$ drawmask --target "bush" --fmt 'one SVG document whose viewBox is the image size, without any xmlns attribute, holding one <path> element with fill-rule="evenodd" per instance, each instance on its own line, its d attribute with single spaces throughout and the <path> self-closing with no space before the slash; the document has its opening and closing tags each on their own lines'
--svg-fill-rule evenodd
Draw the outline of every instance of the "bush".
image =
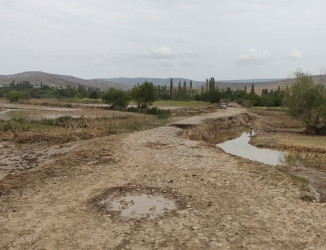
<svg viewBox="0 0 326 250">
<path fill-rule="evenodd" d="M 22 99 L 28 99 L 28 96 L 23 93 L 24 92 L 18 91 L 11 91 L 6 94 L 5 93 L 5 98 L 9 100 L 11 102 L 17 102 Z"/>
</svg>

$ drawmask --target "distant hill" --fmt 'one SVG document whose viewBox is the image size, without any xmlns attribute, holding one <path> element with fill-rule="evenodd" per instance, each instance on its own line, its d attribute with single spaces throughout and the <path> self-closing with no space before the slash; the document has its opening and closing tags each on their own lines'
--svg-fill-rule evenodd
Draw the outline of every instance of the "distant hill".
<svg viewBox="0 0 326 250">
<path fill-rule="evenodd" d="M 35 71 L 29 71 L 31 72 L 26 72 L 10 75 L 0 75 L 0 86 L 9 85 L 13 80 L 16 82 L 25 81 L 29 81 L 33 85 L 39 85 L 42 83 L 47 85 L 51 87 L 61 87 L 65 88 L 68 86 L 73 86 L 77 87 L 78 85 L 82 85 L 87 87 L 98 88 L 105 90 L 111 87 L 123 89 L 125 90 L 130 88 L 131 86 L 126 85 L 108 81 L 109 80 L 97 79 L 87 80 L 70 76 L 65 75 L 51 74 L 43 72 Z"/>
<path fill-rule="evenodd" d="M 251 85 L 254 84 L 256 94 L 260 94 L 263 88 L 264 89 L 273 90 L 277 90 L 278 86 L 282 89 L 286 88 L 288 85 L 289 87 L 294 83 L 294 79 L 286 78 L 288 79 L 282 78 L 279 78 L 275 79 L 255 79 L 241 80 L 221 81 L 217 81 L 216 84 L 220 89 L 224 89 L 229 87 L 232 89 L 244 89 L 246 85 L 248 91 L 250 91 Z M 316 83 L 321 83 L 325 85 L 326 85 L 326 75 L 315 75 L 314 74 L 313 79 Z"/>
<path fill-rule="evenodd" d="M 262 83 L 267 82 L 278 81 L 285 80 L 285 78 L 274 78 L 270 79 L 252 79 L 236 80 L 227 80 L 221 81 L 219 82 L 234 83 Z"/>
</svg>

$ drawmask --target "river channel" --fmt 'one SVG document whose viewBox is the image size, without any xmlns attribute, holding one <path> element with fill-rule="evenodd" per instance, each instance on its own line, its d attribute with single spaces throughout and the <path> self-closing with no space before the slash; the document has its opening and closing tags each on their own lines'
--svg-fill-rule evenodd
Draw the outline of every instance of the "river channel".
<svg viewBox="0 0 326 250">
<path fill-rule="evenodd" d="M 319 153 L 307 153 L 288 151 L 281 151 L 255 147 L 249 143 L 251 138 L 256 134 L 252 131 L 244 133 L 239 137 L 216 145 L 227 153 L 273 166 L 292 175 L 302 178 L 308 181 L 310 189 L 318 201 L 325 201 L 326 195 L 326 186 L 325 184 L 326 174 L 324 170 L 326 165 L 324 157 Z"/>
</svg>

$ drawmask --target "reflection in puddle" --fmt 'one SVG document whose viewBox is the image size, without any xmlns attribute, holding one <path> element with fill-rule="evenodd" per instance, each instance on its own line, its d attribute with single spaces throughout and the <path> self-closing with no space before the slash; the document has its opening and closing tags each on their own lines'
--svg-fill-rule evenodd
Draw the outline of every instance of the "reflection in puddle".
<svg viewBox="0 0 326 250">
<path fill-rule="evenodd" d="M 312 161 L 316 161 L 319 155 L 312 153 L 284 152 L 276 150 L 258 148 L 249 144 L 250 138 L 255 134 L 252 132 L 245 132 L 239 137 L 235 139 L 227 141 L 216 145 L 226 152 L 238 156 L 263 163 L 275 166 L 277 165 L 296 166 L 306 166 Z"/>
<path fill-rule="evenodd" d="M 289 153 L 284 153 L 284 154 L 281 158 L 280 156 L 279 163 L 281 165 L 290 166 L 294 166 L 298 167 L 302 166 L 303 167 L 307 166 L 312 165 L 315 167 L 319 167 L 323 164 L 320 158 L 318 153 L 304 153 L 293 152 Z"/>
<path fill-rule="evenodd" d="M 135 195 L 127 194 L 126 195 L 115 197 L 108 197 L 107 199 L 100 201 L 100 204 L 106 206 L 106 210 L 112 213 L 118 214 L 120 218 L 124 220 L 135 219 L 143 219 L 141 218 L 153 219 L 164 215 L 165 212 L 170 211 L 178 209 L 177 208 L 175 201 L 167 199 L 161 195 L 155 195 L 139 194 Z"/>
</svg>

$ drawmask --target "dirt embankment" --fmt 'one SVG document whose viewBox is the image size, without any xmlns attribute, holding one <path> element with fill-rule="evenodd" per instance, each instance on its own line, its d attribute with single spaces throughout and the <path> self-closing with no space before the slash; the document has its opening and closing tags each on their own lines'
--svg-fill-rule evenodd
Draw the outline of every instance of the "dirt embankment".
<svg viewBox="0 0 326 250">
<path fill-rule="evenodd" d="M 240 130 L 241 131 L 244 129 L 249 128 L 252 124 L 253 118 L 247 113 L 242 113 L 232 116 L 206 120 L 205 123 L 198 126 L 191 126 L 184 129 L 182 134 L 186 138 L 193 140 L 207 141 L 211 141 L 215 142 L 226 139 L 225 136 L 230 136 L 233 132 L 235 133 Z M 183 125 L 179 125 L 180 128 Z"/>
<path fill-rule="evenodd" d="M 326 244 L 326 225 L 325 204 L 302 201 L 301 197 L 310 193 L 305 186 L 292 180 L 289 176 L 266 165 L 234 157 L 222 152 L 202 141 L 190 140 L 182 137 L 183 129 L 175 126 L 162 126 L 150 130 L 131 133 L 127 135 L 98 138 L 79 144 L 77 148 L 53 162 L 23 173 L 16 177 L 12 176 L 1 181 L 3 185 L 7 184 L 8 192 L 0 197 L 0 249 L 204 249 L 322 249 Z M 172 193 L 171 197 L 179 197 L 184 205 L 172 213 L 152 220 L 146 219 L 119 221 L 89 205 L 91 201 L 111 190 L 120 190 L 132 190 L 141 193 L 146 189 L 154 194 Z M 216 119 L 240 116 L 246 111 L 239 109 L 226 109 L 208 115 L 191 117 L 174 123 L 190 128 L 204 123 L 210 119 Z"/>
</svg>

